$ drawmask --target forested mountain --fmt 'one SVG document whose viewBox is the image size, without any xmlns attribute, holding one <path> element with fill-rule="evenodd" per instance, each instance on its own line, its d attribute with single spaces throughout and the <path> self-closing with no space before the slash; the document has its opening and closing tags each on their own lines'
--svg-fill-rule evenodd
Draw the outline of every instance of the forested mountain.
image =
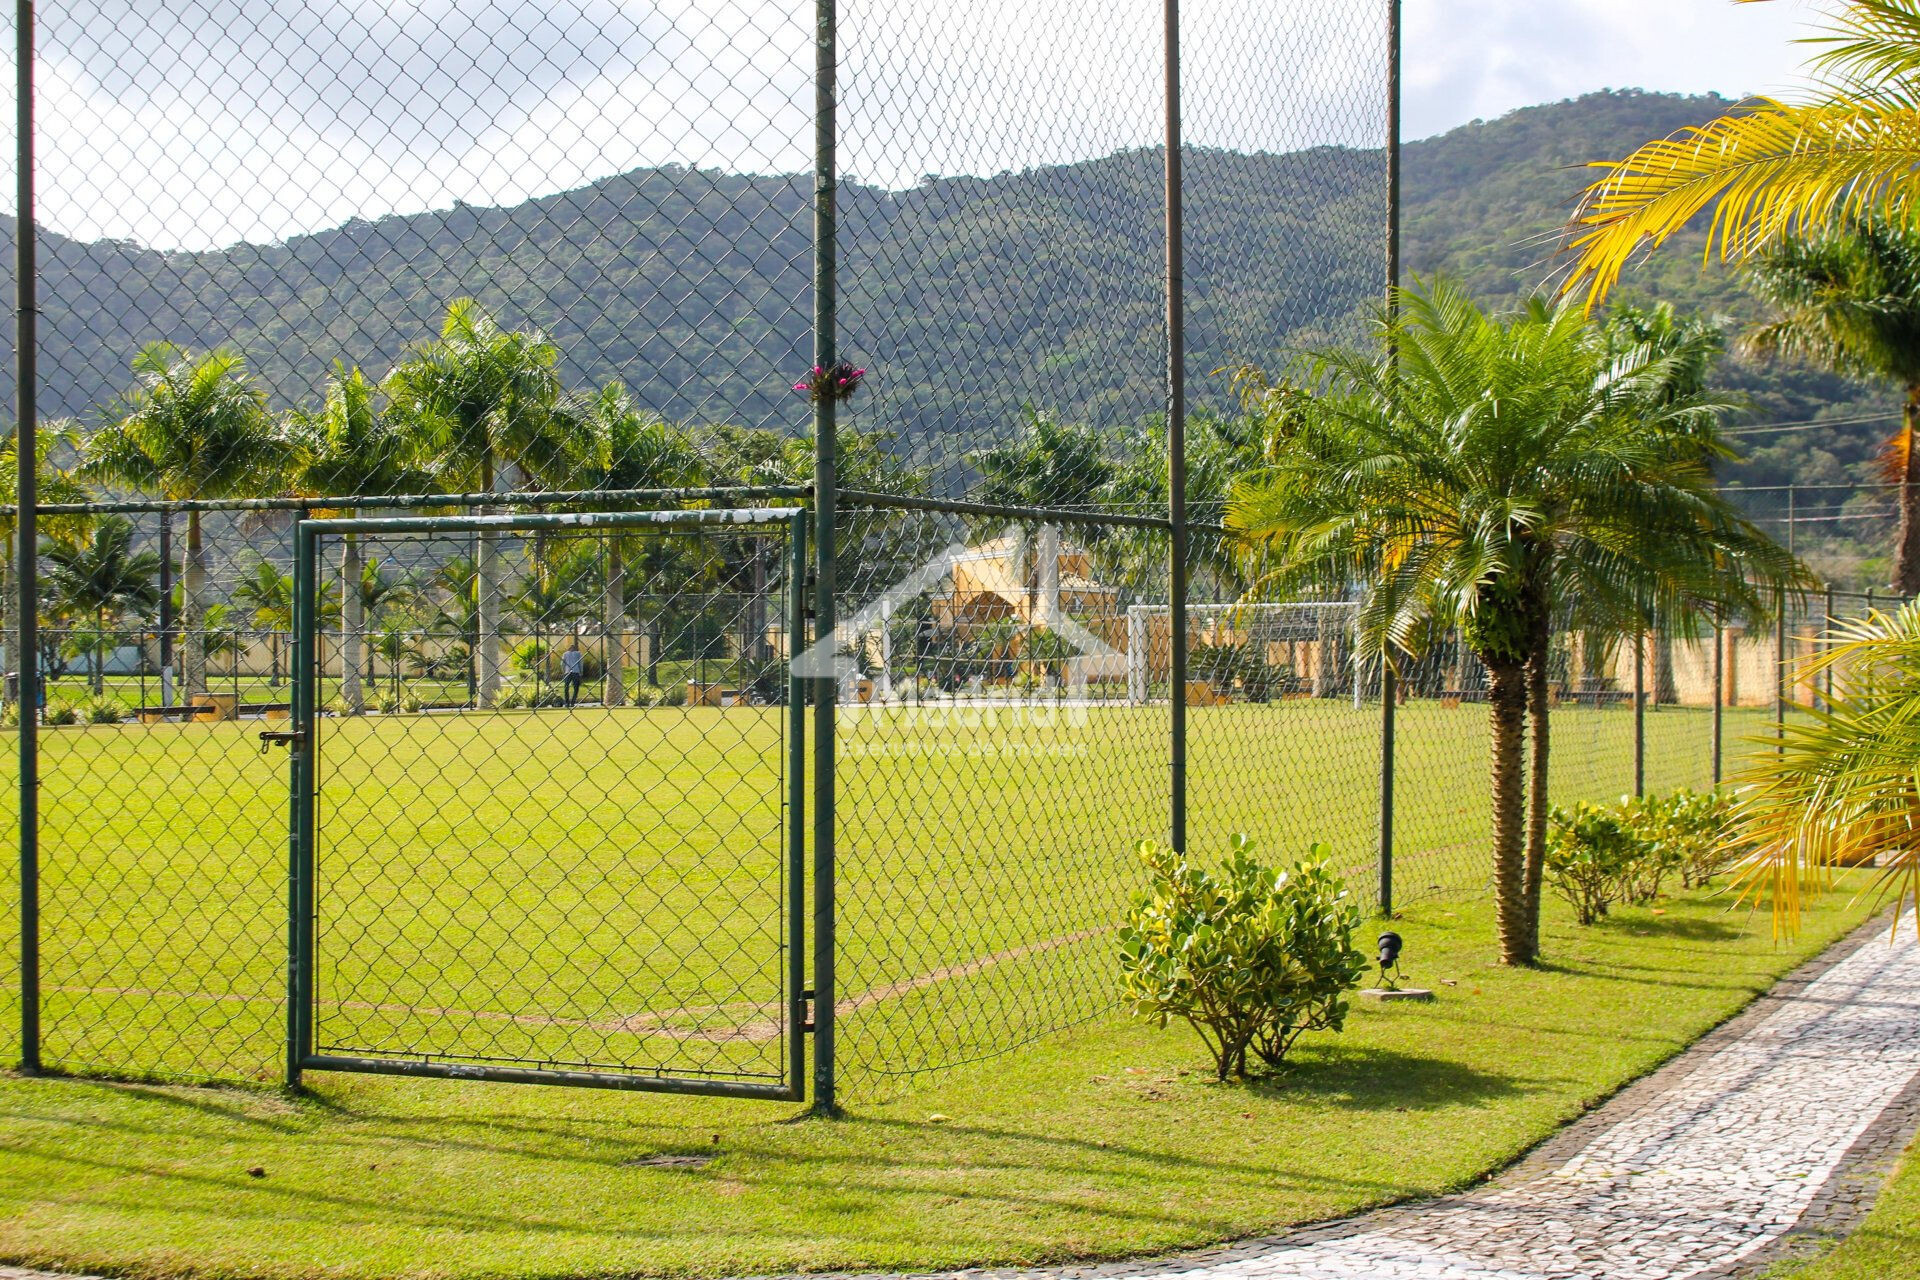
<svg viewBox="0 0 1920 1280">
<path fill-rule="evenodd" d="M 125 383 L 128 357 L 148 340 L 240 346 L 283 404 L 306 397 L 336 358 L 382 374 L 408 343 L 431 334 L 450 297 L 473 293 L 511 322 L 537 324 L 558 341 L 575 384 L 623 378 L 642 401 L 672 419 L 804 425 L 806 408 L 788 388 L 809 362 L 811 224 L 806 180 L 669 169 L 640 170 L 508 209 L 471 207 L 348 225 L 281 243 L 190 254 L 43 236 L 44 412 L 95 419 Z M 874 369 L 861 425 L 895 430 L 916 454 L 942 459 L 1004 430 L 1025 403 L 1118 424 L 1158 409 L 1161 251 L 1158 154 L 1143 150 L 1078 164 L 989 177 L 933 178 L 901 193 L 849 183 L 842 201 L 843 342 L 849 355 Z M 1244 358 L 1272 365 L 1289 348 L 1354 335 L 1379 282 L 1382 181 L 1378 153 L 1332 148 L 1286 154 L 1195 153 L 1188 164 L 1192 379 L 1202 402 L 1226 392 L 1213 370 Z M 1551 274 L 1558 230 L 1584 177 L 1579 166 L 1719 112 L 1725 101 L 1622 91 L 1532 108 L 1407 145 L 1407 265 L 1416 272 L 1449 271 L 1490 301 L 1517 301 Z M 1821 374 L 1728 362 L 1725 382 L 1754 401 L 1757 420 L 1851 416 L 1892 406 L 1888 395 Z M 1748 483 L 1853 479 L 1884 424 L 1752 437 L 1759 446 L 1733 477 Z M 1702 264 L 1697 240 L 1670 248 L 1629 277 L 1623 296 L 1723 314 L 1733 329 L 1757 313 L 1730 270 Z M 12 223 L 0 220 L 1 262 L 11 266 Z"/>
<path fill-rule="evenodd" d="M 1716 116 L 1732 104 L 1715 96 L 1689 97 L 1628 91 L 1593 94 L 1571 101 L 1520 110 L 1491 123 L 1476 123 L 1406 147 L 1406 258 L 1413 272 L 1445 271 L 1462 279 L 1484 300 L 1516 302 L 1552 278 L 1561 229 L 1584 182 L 1586 162 L 1619 157 L 1640 143 Z M 1861 479 L 1880 442 L 1896 425 L 1898 401 L 1887 388 L 1864 385 L 1813 370 L 1730 358 L 1721 367 L 1722 384 L 1751 403 L 1753 423 L 1883 414 L 1886 421 L 1743 437 L 1749 459 L 1729 472 L 1729 479 L 1751 485 L 1843 483 Z M 1732 268 L 1703 259 L 1704 236 L 1694 233 L 1679 237 L 1624 276 L 1619 302 L 1662 302 L 1724 319 L 1730 337 L 1762 313 Z"/>
</svg>

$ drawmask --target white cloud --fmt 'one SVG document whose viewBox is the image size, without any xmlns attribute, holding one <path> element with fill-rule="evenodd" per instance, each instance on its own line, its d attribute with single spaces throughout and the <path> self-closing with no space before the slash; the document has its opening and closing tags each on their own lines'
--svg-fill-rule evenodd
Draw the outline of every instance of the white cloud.
<svg viewBox="0 0 1920 1280">
<path fill-rule="evenodd" d="M 1560 99 L 1603 88 L 1636 88 L 1733 96 L 1791 89 L 1806 51 L 1792 43 L 1818 12 L 1800 0 L 1776 0 L 1763 4 L 1737 4 L 1730 0 L 1447 0 L 1406 0 L 1406 129 L 1409 137 L 1428 136 L 1477 118 L 1491 119 L 1518 107 Z"/>
</svg>

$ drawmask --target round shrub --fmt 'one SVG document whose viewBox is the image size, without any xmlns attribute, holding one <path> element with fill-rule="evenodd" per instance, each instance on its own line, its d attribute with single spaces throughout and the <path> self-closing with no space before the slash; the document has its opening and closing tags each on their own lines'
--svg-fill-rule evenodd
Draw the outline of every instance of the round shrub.
<svg viewBox="0 0 1920 1280">
<path fill-rule="evenodd" d="M 1580 802 L 1570 810 L 1555 806 L 1550 812 L 1544 870 L 1549 883 L 1556 893 L 1574 907 L 1578 924 L 1591 925 L 1628 891 L 1636 863 L 1649 851 L 1619 807 Z"/>
<path fill-rule="evenodd" d="M 1310 1030 L 1341 1030 L 1348 1008 L 1345 994 L 1357 986 L 1368 960 L 1351 942 L 1361 915 L 1329 864 L 1330 848 L 1313 844 L 1310 859 L 1284 871 L 1265 868 L 1252 857 L 1252 840 L 1235 834 L 1227 860 L 1216 873 L 1192 864 L 1182 855 L 1147 841 L 1138 850 L 1152 877 L 1150 888 L 1135 898 L 1119 933 L 1123 990 L 1133 1013 L 1163 1026 L 1175 1018 L 1189 1023 L 1208 1047 L 1219 1079 L 1248 1075 L 1248 1051 L 1269 1067 L 1278 1067 L 1299 1035 Z"/>
</svg>

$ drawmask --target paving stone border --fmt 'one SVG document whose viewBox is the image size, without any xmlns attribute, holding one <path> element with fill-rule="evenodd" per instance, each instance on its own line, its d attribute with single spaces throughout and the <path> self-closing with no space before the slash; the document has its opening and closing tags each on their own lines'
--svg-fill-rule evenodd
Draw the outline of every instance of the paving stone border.
<svg viewBox="0 0 1920 1280">
<path fill-rule="evenodd" d="M 1504 1171 L 1473 1190 L 1174 1257 L 1031 1269 L 976 1269 L 909 1276 L 815 1275 L 804 1280 L 1381 1280 L 1751 1280 L 1780 1261 L 1811 1256 L 1857 1227 L 1920 1125 L 1920 945 L 1908 931 L 1890 947 L 1885 918 L 1867 924 L 1796 970 L 1691 1047 L 1557 1132 Z M 0 1280 L 94 1280 L 25 1269 L 0 1267 Z M 1842 1085 L 1825 1089 L 1837 1069 Z"/>
</svg>

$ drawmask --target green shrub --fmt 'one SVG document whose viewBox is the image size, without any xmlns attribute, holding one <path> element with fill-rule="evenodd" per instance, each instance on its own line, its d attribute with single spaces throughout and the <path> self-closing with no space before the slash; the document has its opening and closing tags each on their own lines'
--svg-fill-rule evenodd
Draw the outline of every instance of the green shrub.
<svg viewBox="0 0 1920 1280">
<path fill-rule="evenodd" d="M 401 700 L 389 693 L 375 698 L 373 705 L 375 710 L 383 715 L 390 715 L 397 714 L 401 709 Z"/>
<path fill-rule="evenodd" d="M 418 713 L 424 709 L 424 701 L 417 693 L 410 691 L 405 694 L 401 700 L 402 709 L 409 713 Z"/>
<path fill-rule="evenodd" d="M 18 702 L 10 702 L 0 707 L 0 728 L 18 728 L 20 723 L 20 708 Z"/>
<path fill-rule="evenodd" d="M 1659 898 L 1663 884 L 1668 876 L 1681 870 L 1681 862 L 1677 850 L 1670 845 L 1648 840 L 1636 828 L 1637 849 L 1622 872 L 1618 892 L 1618 899 L 1634 905 L 1649 905 Z"/>
<path fill-rule="evenodd" d="M 1570 811 L 1556 806 L 1550 811 L 1545 863 L 1546 876 L 1553 890 L 1574 907 L 1578 924 L 1588 925 L 1607 913 L 1609 906 L 1627 890 L 1637 862 L 1649 851 L 1618 806 L 1604 806 L 1581 802 Z"/>
<path fill-rule="evenodd" d="M 1315 843 L 1311 859 L 1283 872 L 1256 863 L 1248 837 L 1235 835 L 1229 857 L 1217 874 L 1190 863 L 1184 856 L 1147 842 L 1138 851 L 1152 874 L 1151 888 L 1136 897 L 1119 934 L 1123 989 L 1133 1013 L 1164 1026 L 1177 1017 L 1191 1025 L 1212 1053 L 1218 1077 L 1246 1076 L 1249 1049 L 1267 1066 L 1278 1066 L 1298 1036 L 1307 1030 L 1341 1030 L 1348 1007 L 1344 994 L 1358 985 L 1368 961 L 1351 943 L 1361 915 L 1327 862 L 1329 847 Z"/>
<path fill-rule="evenodd" d="M 74 725 L 79 722 L 79 714 L 75 706 L 70 703 L 49 703 L 44 713 L 43 722 L 51 726 L 61 726 Z"/>
<path fill-rule="evenodd" d="M 123 718 L 122 708 L 115 702 L 103 698 L 91 701 L 84 709 L 84 715 L 87 723 L 95 725 L 110 725 L 120 723 Z"/>
<path fill-rule="evenodd" d="M 1666 796 L 1648 796 L 1629 805 L 1630 820 L 1642 839 L 1661 848 L 1687 888 L 1704 886 L 1729 869 L 1745 851 L 1735 832 L 1732 797 L 1720 792 L 1696 792 L 1682 787 Z"/>
<path fill-rule="evenodd" d="M 501 690 L 496 696 L 494 704 L 496 709 L 506 710 L 523 708 L 528 705 L 528 694 L 518 686 L 510 686 Z"/>
</svg>

